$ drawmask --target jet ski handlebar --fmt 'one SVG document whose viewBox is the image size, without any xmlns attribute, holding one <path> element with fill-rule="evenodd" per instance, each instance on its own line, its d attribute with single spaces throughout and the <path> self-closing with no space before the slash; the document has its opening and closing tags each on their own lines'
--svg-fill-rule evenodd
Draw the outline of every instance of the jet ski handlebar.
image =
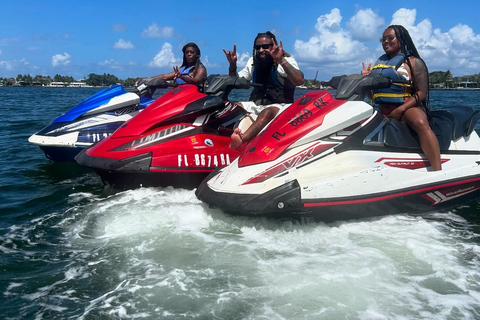
<svg viewBox="0 0 480 320">
<path fill-rule="evenodd" d="M 329 86 L 336 89 L 335 98 L 340 100 L 359 101 L 363 101 L 367 93 L 368 92 L 373 89 L 387 88 L 394 84 L 410 84 L 410 80 L 392 80 L 391 78 L 381 74 L 376 74 L 364 75 L 355 74 L 351 75 L 345 75 L 332 77 L 332 79 L 326 82 L 322 81 L 321 84 L 324 86 Z"/>
<path fill-rule="evenodd" d="M 142 78 L 138 80 L 135 84 L 134 88 L 134 92 L 138 93 L 140 96 L 152 98 L 153 95 L 156 89 L 163 88 L 171 87 L 175 84 L 170 82 L 162 79 L 151 77 L 147 78 Z"/>
<path fill-rule="evenodd" d="M 242 77 L 216 74 L 214 74 L 207 77 L 206 81 L 204 82 L 204 86 L 203 90 L 205 94 L 211 95 L 215 95 L 221 97 L 224 101 L 228 100 L 229 95 L 233 89 L 250 89 L 251 87 L 262 86 L 262 85 L 252 82 Z"/>
</svg>

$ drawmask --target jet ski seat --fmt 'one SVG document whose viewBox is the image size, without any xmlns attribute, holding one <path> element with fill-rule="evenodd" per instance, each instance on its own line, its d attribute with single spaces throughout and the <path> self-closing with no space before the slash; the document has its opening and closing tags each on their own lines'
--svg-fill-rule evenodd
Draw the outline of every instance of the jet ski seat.
<svg viewBox="0 0 480 320">
<path fill-rule="evenodd" d="M 216 96 L 207 96 L 186 105 L 184 110 L 180 113 L 173 116 L 161 122 L 155 126 L 163 126 L 172 123 L 182 121 L 188 122 L 193 121 L 199 116 L 203 114 L 211 113 L 215 111 L 220 109 L 225 108 L 225 103 L 220 97 Z"/>
<path fill-rule="evenodd" d="M 430 124 L 439 142 L 440 150 L 448 150 L 452 140 L 456 140 L 462 137 L 467 136 L 473 131 L 476 123 L 480 118 L 480 111 L 474 111 L 471 107 L 465 106 L 455 106 L 449 108 L 431 111 L 431 119 Z M 387 119 L 384 128 L 383 142 L 386 146 L 408 148 L 420 148 L 418 136 L 414 131 L 405 124 L 397 120 Z"/>
<path fill-rule="evenodd" d="M 471 133 L 469 130 L 470 123 L 474 114 L 474 110 L 470 107 L 466 106 L 455 106 L 445 109 L 435 110 L 431 112 L 432 117 L 435 119 L 439 117 L 445 117 L 449 119 L 453 123 L 452 134 L 452 140 L 456 140 Z"/>
</svg>

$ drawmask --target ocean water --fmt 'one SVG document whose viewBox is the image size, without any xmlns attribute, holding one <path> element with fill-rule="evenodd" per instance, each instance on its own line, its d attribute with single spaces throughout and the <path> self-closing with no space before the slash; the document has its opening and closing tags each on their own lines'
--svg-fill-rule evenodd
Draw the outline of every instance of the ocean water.
<svg viewBox="0 0 480 320">
<path fill-rule="evenodd" d="M 402 215 L 327 224 L 304 221 L 287 221 L 258 218 L 234 217 L 209 208 L 196 198 L 193 191 L 169 188 L 143 188 L 126 191 L 117 191 L 104 187 L 96 174 L 73 163 L 54 163 L 46 159 L 39 148 L 27 142 L 28 137 L 59 115 L 98 90 L 93 88 L 0 88 L 0 111 L 3 117 L 0 128 L 0 312 L 2 319 L 399 319 L 480 319 L 480 202 L 473 201 L 446 212 L 438 212 L 422 217 Z M 459 104 L 480 108 L 480 91 L 431 91 L 431 102 L 434 107 Z M 240 91 L 235 94 L 239 101 L 247 93 Z"/>
</svg>

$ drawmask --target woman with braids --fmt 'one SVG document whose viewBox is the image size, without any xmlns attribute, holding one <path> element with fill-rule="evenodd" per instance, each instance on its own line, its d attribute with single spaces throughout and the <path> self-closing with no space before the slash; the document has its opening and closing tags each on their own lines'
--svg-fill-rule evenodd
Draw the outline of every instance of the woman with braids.
<svg viewBox="0 0 480 320">
<path fill-rule="evenodd" d="M 387 117 L 404 122 L 418 134 L 421 148 L 427 157 L 433 170 L 437 171 L 442 169 L 438 141 L 428 122 L 429 87 L 428 70 L 426 64 L 421 58 L 407 30 L 402 25 L 390 25 L 384 32 L 380 40 L 385 53 L 378 59 L 373 68 L 370 63 L 368 68 L 363 64 L 362 74 L 379 73 L 384 74 L 394 79 L 406 79 L 412 82 L 411 86 L 392 85 L 389 89 L 380 89 L 372 92 L 372 101 L 377 104 L 381 112 Z"/>
<path fill-rule="evenodd" d="M 183 55 L 183 61 L 181 67 L 175 66 L 173 67 L 173 71 L 169 73 L 147 78 L 137 80 L 137 86 L 142 82 L 148 85 L 152 84 L 156 79 L 167 80 L 174 80 L 176 84 L 193 84 L 200 86 L 203 82 L 203 78 L 207 77 L 207 72 L 205 67 L 200 60 L 201 53 L 199 48 L 196 44 L 191 42 L 186 44 L 182 49 Z"/>
<path fill-rule="evenodd" d="M 263 87 L 256 87 L 252 92 L 249 102 L 243 103 L 244 108 L 259 115 L 249 128 L 243 133 L 238 127 L 232 135 L 232 139 L 230 147 L 236 149 L 244 143 L 249 141 L 259 133 L 275 116 L 281 108 L 285 108 L 285 104 L 291 104 L 294 99 L 294 93 L 295 87 L 302 84 L 304 80 L 304 75 L 299 69 L 298 65 L 294 58 L 284 51 L 282 40 L 278 46 L 274 33 L 268 32 L 258 34 L 254 40 L 252 57 L 248 61 L 244 69 L 237 73 L 237 62 L 236 45 L 234 44 L 233 51 L 227 51 L 223 49 L 229 63 L 229 75 L 233 76 L 237 75 L 258 84 L 263 84 Z"/>
</svg>

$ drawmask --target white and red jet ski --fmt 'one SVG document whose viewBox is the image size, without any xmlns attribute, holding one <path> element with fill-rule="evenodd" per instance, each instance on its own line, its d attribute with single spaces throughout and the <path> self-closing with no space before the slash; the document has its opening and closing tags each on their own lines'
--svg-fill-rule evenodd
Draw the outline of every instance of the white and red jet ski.
<svg viewBox="0 0 480 320">
<path fill-rule="evenodd" d="M 197 187 L 204 178 L 218 167 L 223 167 L 231 163 L 241 152 L 229 148 L 230 136 L 237 125 L 247 115 L 247 111 L 237 104 L 226 101 L 232 89 L 247 89 L 255 85 L 242 78 L 219 75 L 210 75 L 206 82 L 208 86 L 199 91 L 197 86 L 189 84 L 181 85 L 169 91 L 152 103 L 146 109 L 124 124 L 111 135 L 88 149 L 81 152 L 75 159 L 80 164 L 94 169 L 101 177 L 104 183 L 118 189 L 133 188 L 141 186 L 171 186 L 191 189 Z"/>
<path fill-rule="evenodd" d="M 393 81 L 382 75 L 353 75 L 332 78 L 331 84 L 337 89 L 334 98 L 329 91 L 313 91 L 306 94 L 277 116 L 268 127 L 247 144 L 240 156 L 230 165 L 216 171 L 203 181 L 196 192 L 198 198 L 211 206 L 233 214 L 278 217 L 310 217 L 320 221 L 332 221 L 400 213 L 420 214 L 446 208 L 480 195 L 480 138 L 474 130 L 480 112 L 464 106 L 452 107 L 447 110 L 431 111 L 434 132 L 439 140 L 443 170 L 434 172 L 419 146 L 418 139 L 406 125 L 398 121 L 386 118 L 364 101 L 366 92 L 374 88 L 388 87 Z"/>
</svg>

